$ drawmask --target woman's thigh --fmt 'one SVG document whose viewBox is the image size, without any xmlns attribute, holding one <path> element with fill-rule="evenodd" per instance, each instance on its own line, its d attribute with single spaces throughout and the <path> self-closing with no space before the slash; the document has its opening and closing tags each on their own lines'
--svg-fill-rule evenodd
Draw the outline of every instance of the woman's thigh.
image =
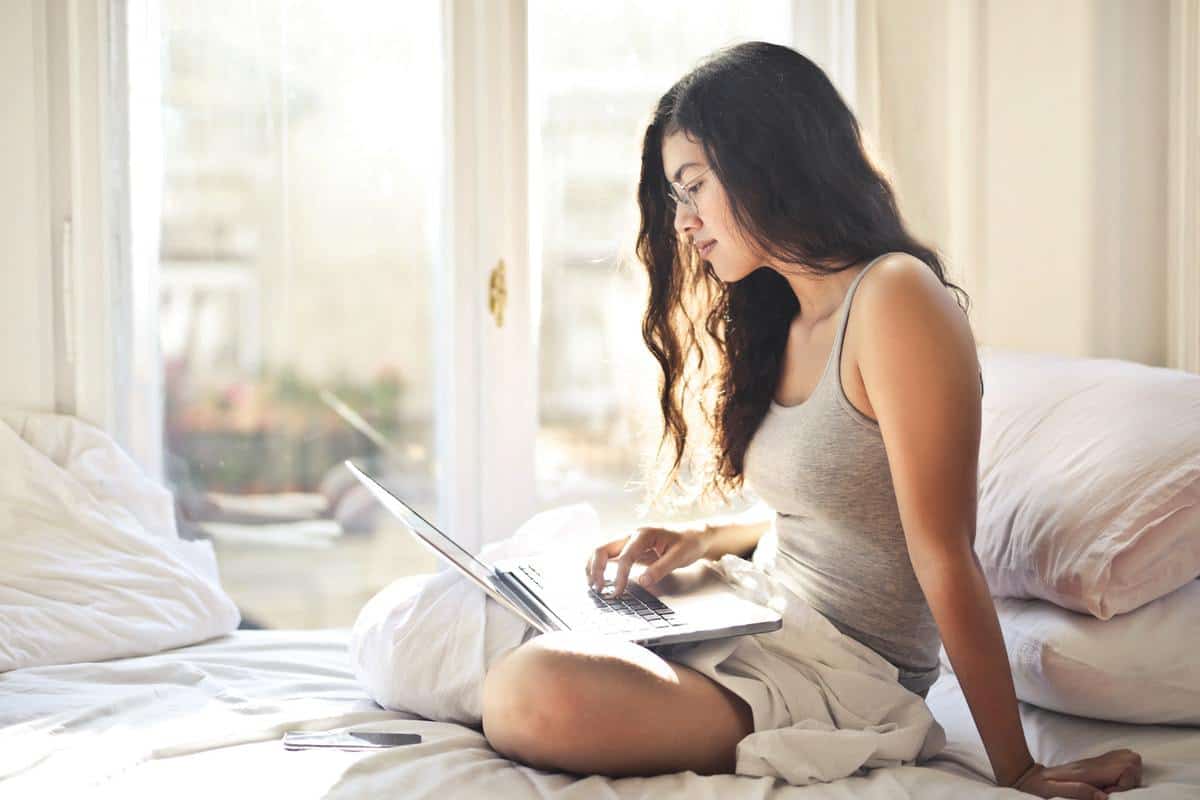
<svg viewBox="0 0 1200 800">
<path fill-rule="evenodd" d="M 487 673 L 483 687 L 483 725 L 485 734 L 496 751 L 536 767 L 586 774 L 645 775 L 692 770 L 702 774 L 729 773 L 735 768 L 737 743 L 754 729 L 751 709 L 741 698 L 695 670 L 666 660 L 636 644 L 586 634 L 559 632 L 540 635 L 503 656 Z"/>
</svg>

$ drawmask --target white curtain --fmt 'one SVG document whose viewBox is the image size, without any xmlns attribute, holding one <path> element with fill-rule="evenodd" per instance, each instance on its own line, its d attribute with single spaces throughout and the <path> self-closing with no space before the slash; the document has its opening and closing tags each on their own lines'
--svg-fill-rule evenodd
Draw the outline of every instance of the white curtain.
<svg viewBox="0 0 1200 800">
<path fill-rule="evenodd" d="M 1196 354 L 1200 306 L 1197 291 L 1197 91 L 1196 0 L 1162 0 L 1144 3 L 1046 3 L 1030 0 L 856 0 L 857 112 L 896 191 L 901 210 L 912 232 L 941 252 L 952 276 L 973 298 L 972 322 L 979 344 L 1073 356 L 1116 357 L 1157 365 L 1168 364 L 1168 341 L 1183 342 Z M 1169 137 L 1175 144 L 1170 168 L 1164 153 Z M 1166 56 L 1168 40 L 1175 40 L 1171 64 Z M 1177 221 L 1169 238 L 1168 217 Z M 1171 302 L 1175 321 L 1166 322 Z"/>
<path fill-rule="evenodd" d="M 1200 0 L 1171 0 L 1169 57 L 1170 73 L 1168 184 L 1169 195 L 1168 274 L 1168 366 L 1200 373 Z"/>
<path fill-rule="evenodd" d="M 856 0 L 856 114 L 879 166 L 891 178 L 902 214 L 914 234 L 940 251 L 953 280 L 974 296 L 983 290 L 982 216 L 984 171 L 980 162 L 985 131 L 981 83 L 986 54 L 980 44 L 982 29 L 980 2 L 960 0 Z M 983 322 L 975 312 L 977 327 Z"/>
</svg>

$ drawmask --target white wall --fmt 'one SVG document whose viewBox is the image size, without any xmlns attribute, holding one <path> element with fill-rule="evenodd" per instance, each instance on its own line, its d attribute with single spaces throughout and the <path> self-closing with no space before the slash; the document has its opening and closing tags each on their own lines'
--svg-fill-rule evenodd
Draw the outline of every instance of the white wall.
<svg viewBox="0 0 1200 800">
<path fill-rule="evenodd" d="M 44 58 L 34 42 L 44 41 L 44 18 L 40 0 L 6 0 L 0 7 L 0 97 L 4 98 L 2 123 L 0 127 L 0 185 L 5 187 L 0 196 L 0 406 L 52 411 L 55 403 L 53 310 L 49 244 L 50 236 L 48 171 L 46 165 L 44 74 Z"/>
<path fill-rule="evenodd" d="M 946 255 L 953 275 L 973 297 L 973 326 L 980 344 L 1081 356 L 1111 356 L 1164 365 L 1166 357 L 1166 246 L 1167 4 L 1156 0 L 1136 3 L 1021 0 L 859 0 L 860 118 L 875 138 L 911 228 Z"/>
<path fill-rule="evenodd" d="M 1092 345 L 1097 353 L 1160 365 L 1167 364 L 1167 213 L 1168 75 L 1169 3 L 1158 0 L 1146 3 L 1108 2 L 1094 3 L 1090 61 L 1093 66 L 1091 127 L 1095 134 L 1091 175 L 1092 217 L 1095 234 L 1092 253 L 1097 268 L 1090 273 L 1093 300 L 1090 328 Z"/>
<path fill-rule="evenodd" d="M 1168 367 L 1200 373 L 1200 0 L 1170 0 L 1168 63 L 1168 222 L 1167 249 L 1168 271 L 1167 289 L 1168 303 Z"/>
</svg>

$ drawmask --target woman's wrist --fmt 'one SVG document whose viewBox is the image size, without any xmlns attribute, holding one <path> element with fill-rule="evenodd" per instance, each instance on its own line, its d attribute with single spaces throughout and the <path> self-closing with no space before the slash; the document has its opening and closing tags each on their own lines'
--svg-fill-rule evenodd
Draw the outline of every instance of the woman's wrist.
<svg viewBox="0 0 1200 800">
<path fill-rule="evenodd" d="M 750 558 L 760 540 L 772 524 L 771 520 L 751 520 L 746 513 L 732 518 L 719 518 L 698 523 L 703 527 L 692 526 L 703 547 L 703 557 L 715 561 L 728 554 L 732 554 L 742 558 Z"/>
<path fill-rule="evenodd" d="M 717 560 L 718 556 L 714 556 L 712 549 L 717 529 L 712 525 L 702 522 L 699 528 L 693 528 L 693 532 L 697 537 L 700 543 L 702 559 Z"/>
<path fill-rule="evenodd" d="M 1010 782 L 999 784 L 1008 788 L 1019 788 L 1021 783 L 1041 765 L 1034 759 L 1031 764 L 1018 776 Z"/>
</svg>

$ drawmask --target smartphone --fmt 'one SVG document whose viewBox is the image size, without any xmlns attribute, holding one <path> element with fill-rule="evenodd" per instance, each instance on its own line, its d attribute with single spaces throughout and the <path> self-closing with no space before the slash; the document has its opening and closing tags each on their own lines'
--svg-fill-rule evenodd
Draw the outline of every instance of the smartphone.
<svg viewBox="0 0 1200 800">
<path fill-rule="evenodd" d="M 287 731 L 282 741 L 285 748 L 291 750 L 318 748 L 329 748 L 345 750 L 372 750 L 419 743 L 422 741 L 420 734 L 393 732 L 341 730 L 343 731 Z"/>
</svg>

